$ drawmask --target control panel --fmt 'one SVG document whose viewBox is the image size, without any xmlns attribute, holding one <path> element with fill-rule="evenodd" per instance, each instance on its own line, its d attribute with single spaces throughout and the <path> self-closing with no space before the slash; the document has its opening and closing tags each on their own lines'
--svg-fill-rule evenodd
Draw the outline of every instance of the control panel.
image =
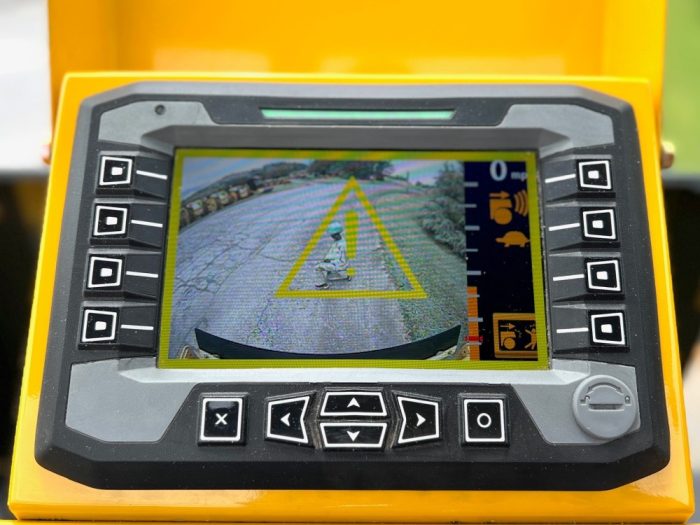
<svg viewBox="0 0 700 525">
<path fill-rule="evenodd" d="M 669 456 L 653 272 L 635 117 L 627 103 L 592 91 L 564 86 L 309 86 L 303 94 L 284 85 L 141 83 L 86 99 L 79 117 L 63 222 L 35 458 L 43 467 L 83 484 L 104 489 L 181 489 L 604 490 L 631 482 L 663 468 Z"/>
</svg>

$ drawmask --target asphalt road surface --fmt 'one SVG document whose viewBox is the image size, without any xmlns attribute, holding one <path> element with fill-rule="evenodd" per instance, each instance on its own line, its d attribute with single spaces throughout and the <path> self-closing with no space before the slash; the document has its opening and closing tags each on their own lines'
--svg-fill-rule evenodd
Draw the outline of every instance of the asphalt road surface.
<svg viewBox="0 0 700 525">
<path fill-rule="evenodd" d="M 174 358 L 184 344 L 195 344 L 193 328 L 199 328 L 219 337 L 261 348 L 304 353 L 345 353 L 391 347 L 415 340 L 404 314 L 403 301 L 361 297 L 361 292 L 367 290 L 394 291 L 411 289 L 405 275 L 392 256 L 359 200 L 351 193 L 334 218 L 344 225 L 347 212 L 354 209 L 358 219 L 355 257 L 349 262 L 354 271 L 353 281 L 332 281 L 330 289 L 358 291 L 357 297 L 328 298 L 314 287 L 317 277 L 314 267 L 324 256 L 333 240 L 325 233 L 292 280 L 289 290 L 313 290 L 316 296 L 310 298 L 274 297 L 284 280 L 348 181 L 332 179 L 276 187 L 274 192 L 256 196 L 227 207 L 184 228 L 179 235 L 169 354 Z M 428 299 L 414 299 L 409 302 L 430 303 L 433 285 L 419 275 L 432 260 L 437 266 L 433 274 L 445 265 L 445 250 L 437 245 L 424 233 L 417 220 L 426 201 L 408 196 L 406 187 L 397 182 L 361 182 L 362 189 L 379 212 L 380 217 L 411 266 L 428 295 Z M 445 319 L 442 326 L 434 326 L 435 333 L 454 326 L 454 319 Z M 454 288 L 454 283 L 442 283 L 443 287 Z M 421 254 L 420 261 L 414 261 L 416 252 Z"/>
</svg>

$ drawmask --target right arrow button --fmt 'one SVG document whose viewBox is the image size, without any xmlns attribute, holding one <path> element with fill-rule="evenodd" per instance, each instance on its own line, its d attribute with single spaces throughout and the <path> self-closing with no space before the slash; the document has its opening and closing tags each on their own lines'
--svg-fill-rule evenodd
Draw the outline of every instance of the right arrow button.
<svg viewBox="0 0 700 525">
<path fill-rule="evenodd" d="M 401 412 L 401 422 L 400 429 L 396 444 L 397 446 L 414 444 L 438 440 L 441 438 L 440 429 L 440 401 L 434 400 L 402 395 L 395 396 Z"/>
</svg>

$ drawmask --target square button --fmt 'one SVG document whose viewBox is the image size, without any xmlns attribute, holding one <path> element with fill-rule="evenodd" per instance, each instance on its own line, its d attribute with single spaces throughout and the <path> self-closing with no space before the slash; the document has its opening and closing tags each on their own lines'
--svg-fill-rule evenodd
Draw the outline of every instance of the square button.
<svg viewBox="0 0 700 525">
<path fill-rule="evenodd" d="M 128 208 L 124 207 L 97 205 L 95 209 L 95 219 L 93 231 L 93 236 L 125 236 L 127 228 L 127 220 Z"/>
<path fill-rule="evenodd" d="M 99 187 L 122 186 L 128 186 L 131 182 L 133 159 L 122 157 L 102 156 L 100 162 Z"/>
<path fill-rule="evenodd" d="M 88 289 L 111 288 L 116 288 L 121 285 L 122 273 L 122 266 L 123 262 L 121 258 L 115 257 L 110 257 L 90 256 L 87 287 Z"/>
<path fill-rule="evenodd" d="M 112 310 L 85 309 L 83 313 L 83 323 L 81 339 L 81 343 L 113 342 L 116 338 L 117 312 Z"/>
<path fill-rule="evenodd" d="M 606 209 L 596 208 L 596 209 L 582 210 L 583 234 L 584 239 L 591 240 L 605 240 L 612 241 L 617 240 L 614 211 L 613 209 Z"/>
<path fill-rule="evenodd" d="M 464 436 L 466 444 L 507 444 L 505 418 L 505 401 L 501 398 L 494 398 L 492 399 L 463 399 L 463 406 Z"/>
<path fill-rule="evenodd" d="M 624 312 L 607 312 L 605 313 L 590 314 L 590 326 L 592 342 L 595 345 L 606 345 L 625 346 L 626 342 L 624 322 Z"/>
<path fill-rule="evenodd" d="M 578 163 L 578 174 L 579 188 L 583 190 L 612 190 L 612 183 L 610 171 L 610 160 L 595 160 L 593 161 L 583 161 Z"/>
<path fill-rule="evenodd" d="M 207 397 L 202 400 L 201 418 L 199 438 L 199 443 L 220 443 L 237 444 L 242 443 L 243 401 L 243 397 Z"/>
<path fill-rule="evenodd" d="M 621 288 L 619 260 L 615 259 L 600 261 L 586 261 L 587 285 L 588 290 L 592 292 L 600 291 L 611 292 L 620 292 Z"/>
</svg>

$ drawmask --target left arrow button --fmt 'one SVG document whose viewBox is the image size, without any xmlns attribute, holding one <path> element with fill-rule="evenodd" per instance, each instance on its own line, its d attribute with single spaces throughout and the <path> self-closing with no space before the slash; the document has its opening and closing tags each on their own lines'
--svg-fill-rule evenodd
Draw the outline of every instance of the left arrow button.
<svg viewBox="0 0 700 525">
<path fill-rule="evenodd" d="M 269 440 L 298 444 L 299 445 L 311 445 L 306 424 L 306 417 L 311 400 L 312 394 L 305 394 L 292 397 L 273 399 L 267 401 L 267 406 L 265 438 Z"/>
</svg>

